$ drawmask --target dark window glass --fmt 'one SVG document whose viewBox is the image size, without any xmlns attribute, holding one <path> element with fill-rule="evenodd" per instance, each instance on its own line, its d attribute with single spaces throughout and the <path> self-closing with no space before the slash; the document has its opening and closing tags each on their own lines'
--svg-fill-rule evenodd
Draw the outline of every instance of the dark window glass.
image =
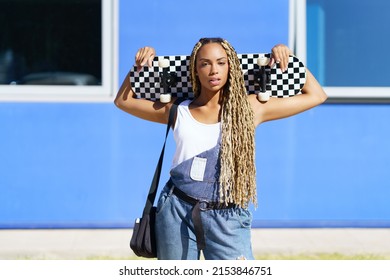
<svg viewBox="0 0 390 280">
<path fill-rule="evenodd" d="M 61 85 L 100 85 L 102 78 L 102 17 L 101 0 L 0 0 L 0 84 L 38 84 Z"/>
</svg>

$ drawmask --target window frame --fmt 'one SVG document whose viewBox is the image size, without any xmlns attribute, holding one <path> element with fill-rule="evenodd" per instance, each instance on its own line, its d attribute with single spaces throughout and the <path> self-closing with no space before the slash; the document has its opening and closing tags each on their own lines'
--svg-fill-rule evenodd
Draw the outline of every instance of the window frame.
<svg viewBox="0 0 390 280">
<path fill-rule="evenodd" d="M 289 45 L 293 53 L 297 55 L 305 65 L 307 61 L 307 33 L 306 10 L 307 4 L 306 0 L 289 0 Z M 329 97 L 328 102 L 346 102 L 363 103 L 367 102 L 372 103 L 390 102 L 390 87 L 341 87 L 323 86 L 324 89 Z"/>
<path fill-rule="evenodd" d="M 0 101 L 14 101 L 18 102 L 31 101 L 95 101 L 107 101 L 111 100 L 118 87 L 118 10 L 118 0 L 101 0 L 102 6 L 102 85 L 42 85 L 0 85 Z"/>
</svg>

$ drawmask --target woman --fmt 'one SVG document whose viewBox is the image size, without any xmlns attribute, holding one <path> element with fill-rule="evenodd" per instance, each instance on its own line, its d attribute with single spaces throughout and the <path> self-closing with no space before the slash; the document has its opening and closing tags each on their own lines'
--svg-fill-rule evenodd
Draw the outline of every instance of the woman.
<svg viewBox="0 0 390 280">
<path fill-rule="evenodd" d="M 309 109 L 324 102 L 327 96 L 312 74 L 307 69 L 307 78 L 301 94 L 290 98 L 272 98 L 266 102 L 260 102 L 255 95 L 247 95 L 239 62 L 236 52 L 226 40 L 219 38 L 202 38 L 195 46 L 191 55 L 190 68 L 194 99 L 183 101 L 179 106 L 173 130 L 176 148 L 170 175 L 170 179 L 162 191 L 157 206 L 156 229 L 158 259 L 198 259 L 202 250 L 205 259 L 254 259 L 251 247 L 250 227 L 253 215 L 247 210 L 250 203 L 256 204 L 256 184 L 254 140 L 255 128 L 261 123 L 294 115 Z M 135 116 L 151 121 L 167 124 L 169 112 L 174 100 L 167 104 L 137 98 L 132 90 L 127 75 L 115 100 L 115 104 L 121 109 Z M 272 50 L 271 65 L 275 62 L 280 63 L 281 69 L 286 69 L 290 51 L 285 45 L 276 45 Z M 139 69 L 147 63 L 150 67 L 156 51 L 150 47 L 143 47 L 136 53 L 136 64 Z"/>
</svg>

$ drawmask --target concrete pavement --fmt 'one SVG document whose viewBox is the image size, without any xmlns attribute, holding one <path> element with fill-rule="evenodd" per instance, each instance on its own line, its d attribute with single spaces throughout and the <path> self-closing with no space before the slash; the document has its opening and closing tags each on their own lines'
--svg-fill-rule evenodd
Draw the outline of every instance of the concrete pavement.
<svg viewBox="0 0 390 280">
<path fill-rule="evenodd" d="M 70 230 L 0 230 L 0 259 L 59 259 L 114 258 L 130 258 L 134 256 L 128 245 L 132 231 L 128 229 L 86 230 L 68 229 Z M 390 229 L 252 229 L 253 250 L 255 255 L 284 255 L 317 254 L 325 253 L 334 254 L 353 255 L 360 254 L 380 256 L 390 259 Z"/>
</svg>

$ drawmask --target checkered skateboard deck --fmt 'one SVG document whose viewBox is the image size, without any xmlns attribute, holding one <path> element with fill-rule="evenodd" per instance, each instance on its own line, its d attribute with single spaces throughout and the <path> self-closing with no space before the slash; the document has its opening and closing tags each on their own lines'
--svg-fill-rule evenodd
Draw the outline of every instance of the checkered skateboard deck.
<svg viewBox="0 0 390 280">
<path fill-rule="evenodd" d="M 130 72 L 130 81 L 133 90 L 138 97 L 153 100 L 159 99 L 160 94 L 168 93 L 174 96 L 188 98 L 193 98 L 191 83 L 189 79 L 189 56 L 155 56 L 152 67 L 146 66 L 138 73 L 135 65 Z M 270 80 L 266 87 L 266 91 L 273 97 L 288 97 L 299 94 L 306 81 L 306 69 L 302 62 L 294 56 L 290 56 L 287 72 L 282 73 L 279 64 L 275 64 L 272 68 L 268 66 L 263 67 L 269 71 Z M 240 61 L 246 87 L 248 94 L 258 94 L 261 90 L 260 84 L 256 79 L 256 73 L 258 73 L 260 68 L 257 64 L 257 60 L 261 54 L 238 54 Z M 176 82 L 174 86 L 169 87 L 168 92 L 164 92 L 164 88 L 160 76 L 162 69 L 159 65 L 159 60 L 164 59 L 169 60 L 169 65 L 168 72 L 174 73 Z M 271 54 L 264 54 L 262 55 L 269 58 Z"/>
</svg>

